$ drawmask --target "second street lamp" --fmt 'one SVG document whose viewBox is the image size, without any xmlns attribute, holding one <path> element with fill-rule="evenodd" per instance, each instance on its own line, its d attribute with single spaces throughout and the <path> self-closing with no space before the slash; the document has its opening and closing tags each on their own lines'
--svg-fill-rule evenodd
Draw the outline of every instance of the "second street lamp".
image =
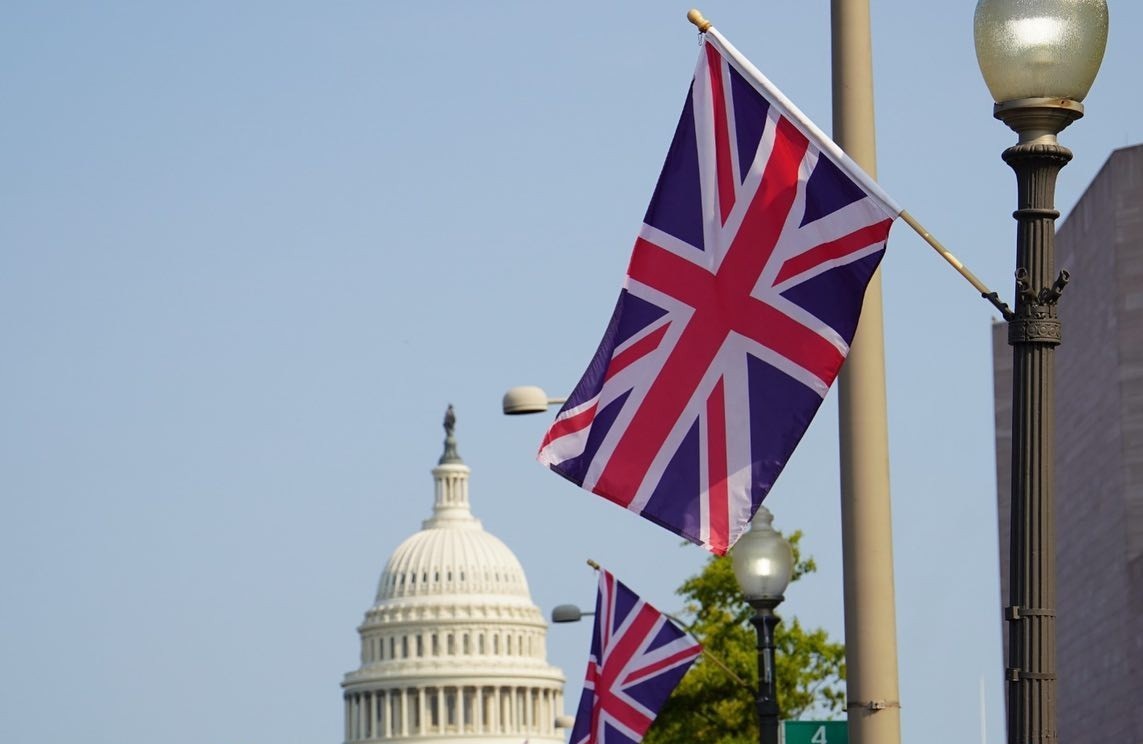
<svg viewBox="0 0 1143 744">
<path fill-rule="evenodd" d="M 551 404 L 561 404 L 565 402 L 566 398 L 549 398 L 547 394 L 542 388 L 535 386 L 518 386 L 509 389 L 504 395 L 502 401 L 502 410 L 505 415 L 518 415 L 545 412 Z"/>
<path fill-rule="evenodd" d="M 1054 382 L 1053 351 L 1062 339 L 1056 304 L 1069 277 L 1066 271 L 1055 274 L 1054 255 L 1054 193 L 1057 174 L 1073 157 L 1058 141 L 1057 134 L 1084 113 L 1082 103 L 1100 66 L 1107 37 L 1108 19 L 1106 0 L 980 0 L 975 10 L 974 33 L 978 60 L 986 83 L 995 100 L 994 114 L 1018 134 L 1018 143 L 1004 151 L 1003 159 L 1017 173 L 1016 310 L 1007 314 L 1009 343 L 1013 348 L 1012 447 L 1012 483 L 1010 513 L 1009 603 L 1003 616 L 1008 623 L 1007 709 L 1009 743 L 1050 744 L 1057 740 L 1056 718 L 1055 615 L 1053 492 Z"/>
<path fill-rule="evenodd" d="M 754 516 L 750 530 L 743 534 L 731 551 L 732 564 L 737 581 L 745 598 L 755 611 L 751 621 L 758 633 L 758 686 L 756 696 L 756 708 L 759 721 L 759 744 L 778 744 L 780 707 L 777 699 L 774 632 L 780 620 L 773 610 L 782 602 L 793 571 L 793 557 L 790 545 L 772 526 L 772 515 L 765 506 L 760 506 Z"/>
</svg>

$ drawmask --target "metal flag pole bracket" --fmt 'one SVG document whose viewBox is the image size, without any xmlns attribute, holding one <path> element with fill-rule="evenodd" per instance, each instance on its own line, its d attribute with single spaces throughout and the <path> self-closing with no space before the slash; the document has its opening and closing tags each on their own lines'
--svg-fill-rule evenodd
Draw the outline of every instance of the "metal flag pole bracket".
<svg viewBox="0 0 1143 744">
<path fill-rule="evenodd" d="M 1015 683 L 1027 680 L 1037 680 L 1039 681 L 1056 680 L 1057 676 L 1053 673 L 1041 673 L 1025 672 L 1020 669 L 1014 668 L 1006 668 L 1006 680 L 1011 683 Z"/>
<path fill-rule="evenodd" d="M 871 700 L 869 701 L 847 701 L 847 710 L 852 709 L 864 709 L 872 711 L 877 711 L 892 708 L 900 709 L 902 707 L 899 701 Z"/>
<path fill-rule="evenodd" d="M 1053 609 L 1033 608 L 1028 608 L 1016 606 L 1009 606 L 1004 609 L 1003 619 L 1008 622 L 1012 622 L 1019 621 L 1026 618 L 1039 617 L 1055 617 L 1055 612 Z"/>
</svg>

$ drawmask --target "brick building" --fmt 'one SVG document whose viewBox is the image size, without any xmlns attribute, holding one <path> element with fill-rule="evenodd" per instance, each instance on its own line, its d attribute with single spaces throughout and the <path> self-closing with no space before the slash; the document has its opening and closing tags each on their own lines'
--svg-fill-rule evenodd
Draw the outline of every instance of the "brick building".
<svg viewBox="0 0 1143 744">
<path fill-rule="evenodd" d="M 1063 344 L 1056 350 L 1055 444 L 1056 466 L 1055 510 L 1057 598 L 1058 727 L 1061 741 L 1143 742 L 1143 145 L 1115 150 L 1057 232 L 1057 267 L 1068 269 L 1073 277 L 1058 307 L 1063 326 Z M 998 322 L 992 330 L 1002 597 L 1007 604 L 1011 427 L 1011 350 L 1006 341 L 1006 327 Z"/>
</svg>

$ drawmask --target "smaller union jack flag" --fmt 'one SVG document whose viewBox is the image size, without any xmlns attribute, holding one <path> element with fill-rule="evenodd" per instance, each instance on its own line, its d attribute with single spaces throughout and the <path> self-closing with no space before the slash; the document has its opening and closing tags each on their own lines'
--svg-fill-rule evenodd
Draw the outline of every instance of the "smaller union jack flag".
<svg viewBox="0 0 1143 744">
<path fill-rule="evenodd" d="M 597 353 L 544 438 L 538 459 L 568 480 L 721 555 L 741 536 L 794 450 L 839 372 L 855 333 L 866 288 L 882 257 L 890 227 L 900 208 L 712 28 L 705 35 L 691 89 L 636 243 L 620 297 Z"/>
<path fill-rule="evenodd" d="M 641 741 L 664 703 L 701 651 L 701 645 L 655 608 L 643 600 L 606 570 L 600 570 L 593 637 L 584 686 L 569 744 L 636 744 Z"/>
</svg>

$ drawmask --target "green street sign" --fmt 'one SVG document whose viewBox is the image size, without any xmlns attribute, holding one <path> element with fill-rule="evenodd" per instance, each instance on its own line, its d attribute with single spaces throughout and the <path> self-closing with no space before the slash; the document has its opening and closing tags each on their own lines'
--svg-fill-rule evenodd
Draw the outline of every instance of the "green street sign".
<svg viewBox="0 0 1143 744">
<path fill-rule="evenodd" d="M 782 721 L 784 744 L 848 744 L 848 730 L 846 721 L 800 721 Z"/>
</svg>

